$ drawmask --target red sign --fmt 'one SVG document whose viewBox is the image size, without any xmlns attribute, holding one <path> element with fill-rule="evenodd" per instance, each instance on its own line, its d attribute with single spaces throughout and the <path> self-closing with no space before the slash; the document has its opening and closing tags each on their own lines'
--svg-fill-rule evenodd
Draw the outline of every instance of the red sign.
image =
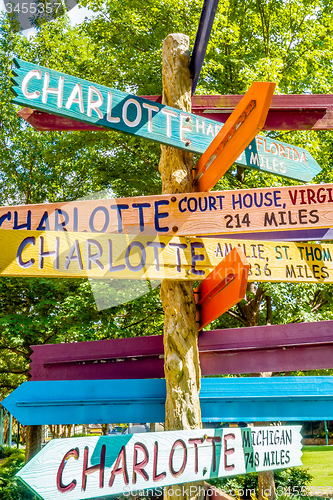
<svg viewBox="0 0 333 500">
<path fill-rule="evenodd" d="M 195 294 L 198 311 L 199 330 L 202 329 L 244 298 L 246 291 L 249 268 L 249 264 L 243 252 L 238 248 L 234 248 L 215 268 L 202 282 L 195 290 Z"/>
<path fill-rule="evenodd" d="M 201 157 L 195 166 L 194 181 L 195 191 L 208 191 L 212 189 L 218 181 L 235 161 L 248 145 L 255 137 L 258 131 L 263 128 L 272 98 L 275 84 L 270 82 L 254 82 L 248 91 L 235 109 L 218 134 Z"/>
</svg>

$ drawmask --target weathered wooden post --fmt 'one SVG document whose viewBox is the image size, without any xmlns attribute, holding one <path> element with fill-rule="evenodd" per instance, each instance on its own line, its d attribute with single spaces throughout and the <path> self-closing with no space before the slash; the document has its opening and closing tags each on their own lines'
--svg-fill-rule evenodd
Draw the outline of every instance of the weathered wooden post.
<svg viewBox="0 0 333 500">
<path fill-rule="evenodd" d="M 164 337 L 165 373 L 167 392 L 166 403 L 165 430 L 197 429 L 202 427 L 199 395 L 201 375 L 197 342 L 198 332 L 196 321 L 196 308 L 192 285 L 191 282 L 163 280 L 161 287 L 161 297 L 165 315 L 164 326 Z M 189 41 L 188 36 L 181 34 L 171 34 L 163 41 L 163 104 L 183 110 L 191 113 L 191 83 L 189 67 Z M 163 194 L 193 192 L 192 153 L 161 145 L 162 153 L 159 167 L 162 179 L 162 186 Z M 174 495 L 176 487 L 166 488 L 165 499 L 200 498 L 198 493 L 191 494 L 186 484 L 181 486 L 182 495 Z M 183 123 L 186 127 L 186 116 Z M 174 228 L 175 234 L 178 228 Z"/>
</svg>

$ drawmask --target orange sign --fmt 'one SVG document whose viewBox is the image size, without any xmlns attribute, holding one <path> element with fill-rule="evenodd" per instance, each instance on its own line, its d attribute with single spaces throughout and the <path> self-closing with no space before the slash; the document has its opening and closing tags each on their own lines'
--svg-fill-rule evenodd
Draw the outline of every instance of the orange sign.
<svg viewBox="0 0 333 500">
<path fill-rule="evenodd" d="M 255 137 L 259 130 L 263 129 L 275 87 L 275 83 L 267 82 L 254 82 L 228 119 L 218 134 L 200 158 L 195 166 L 194 175 L 194 187 L 195 191 L 210 191 L 248 145 Z"/>
<path fill-rule="evenodd" d="M 238 248 L 234 248 L 214 269 L 201 283 L 195 290 L 195 294 L 198 312 L 197 314 L 199 325 L 199 330 L 201 330 L 210 323 L 236 304 L 245 297 L 249 268 L 249 264 L 243 252 Z"/>
</svg>

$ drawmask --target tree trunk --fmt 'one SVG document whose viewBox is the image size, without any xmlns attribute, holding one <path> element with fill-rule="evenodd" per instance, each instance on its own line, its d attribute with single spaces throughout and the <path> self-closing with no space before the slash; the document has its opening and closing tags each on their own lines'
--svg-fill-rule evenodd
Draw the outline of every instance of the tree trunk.
<svg viewBox="0 0 333 500">
<path fill-rule="evenodd" d="M 102 434 L 103 436 L 108 435 L 109 429 L 109 424 L 102 424 Z"/>
<path fill-rule="evenodd" d="M 264 471 L 258 473 L 258 500 L 266 500 L 264 499 L 272 500 L 276 498 L 275 482 L 274 475 L 274 471 Z"/>
<path fill-rule="evenodd" d="M 199 395 L 201 375 L 197 342 L 198 332 L 196 321 L 196 306 L 191 282 L 163 280 L 161 287 L 161 298 L 165 316 L 164 325 L 164 345 L 165 361 L 164 365 L 167 391 L 166 404 L 165 430 L 197 429 L 202 427 Z M 163 103 L 187 112 L 191 112 L 191 82 L 189 70 L 189 40 L 187 36 L 182 34 L 171 34 L 163 41 Z M 162 189 L 164 194 L 170 194 L 192 192 L 193 188 L 192 159 L 192 154 L 185 151 L 161 145 L 162 154 L 159 167 L 162 180 Z M 203 487 L 201 483 L 196 483 L 197 488 L 192 487 L 191 493 L 189 484 L 165 488 L 164 498 L 168 500 L 195 499 L 201 498 Z M 201 493 L 193 492 L 195 489 Z"/>
<path fill-rule="evenodd" d="M 26 426 L 26 443 L 25 460 L 25 464 L 35 455 L 41 450 L 42 444 L 42 425 L 32 425 L 30 426 Z"/>
</svg>

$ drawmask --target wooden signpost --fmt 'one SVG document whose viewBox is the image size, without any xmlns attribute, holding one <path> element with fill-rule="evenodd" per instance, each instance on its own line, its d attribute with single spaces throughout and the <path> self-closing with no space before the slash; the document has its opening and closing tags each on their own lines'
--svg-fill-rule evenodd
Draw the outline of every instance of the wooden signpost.
<svg viewBox="0 0 333 500">
<path fill-rule="evenodd" d="M 248 189 L 237 190 L 163 195 L 99 200 L 79 201 L 75 202 L 5 207 L 0 207 L 0 228 L 5 229 L 13 229 L 69 231 L 83 231 L 107 233 L 120 233 L 188 236 L 192 235 L 241 234 L 257 232 L 264 234 L 270 232 L 320 229 L 333 227 L 333 184 L 319 184 L 315 185 Z"/>
<path fill-rule="evenodd" d="M 176 493 L 183 490 L 179 485 L 184 483 L 257 471 L 269 470 L 301 465 L 301 426 L 276 426 L 271 428 L 263 427 L 202 430 L 203 429 L 152 433 L 64 439 L 54 439 L 18 472 L 17 476 L 23 481 L 44 500 L 55 500 L 61 497 L 70 500 L 78 500 L 103 497 L 116 494 L 132 495 L 139 490 L 151 491 L 156 488 L 161 496 L 165 485 L 177 485 Z M 188 486 L 192 494 L 203 488 L 200 484 Z"/>
<path fill-rule="evenodd" d="M 333 321 L 322 321 L 314 323 L 298 323 L 283 325 L 263 326 L 207 331 L 202 331 L 198 338 L 201 372 L 203 376 L 267 372 L 286 372 L 333 368 Z M 31 381 L 62 380 L 119 379 L 164 378 L 163 335 L 152 336 L 82 342 L 40 345 L 32 346 L 30 370 Z"/>
<path fill-rule="evenodd" d="M 314 95 L 316 94 L 290 95 L 273 95 L 271 103 L 263 130 L 331 130 L 333 126 L 333 96 L 329 94 Z M 192 113 L 224 124 L 242 98 L 242 95 L 202 95 L 200 96 L 192 96 Z M 99 130 L 98 127 L 68 118 L 63 118 L 44 112 L 34 110 L 30 108 L 21 109 L 19 114 L 38 130 L 43 131 L 51 130 L 58 131 Z M 146 99 L 158 103 L 162 103 L 162 96 L 140 96 Z"/>
<path fill-rule="evenodd" d="M 91 130 L 99 130 L 101 126 L 114 129 L 197 153 L 205 153 L 208 148 L 221 129 L 220 123 L 166 106 L 142 97 L 131 95 L 19 60 L 17 60 L 16 83 L 12 88 L 16 96 L 13 102 L 56 113 L 50 117 L 50 124 L 45 125 L 46 129 L 52 129 L 51 124 L 61 119 L 61 123 L 69 117 L 75 118 L 76 130 L 85 130 L 87 122 Z M 223 156 L 223 170 L 226 171 L 234 161 L 243 166 L 302 181 L 309 182 L 321 169 L 307 150 L 258 136 L 243 156 L 240 154 L 263 126 L 275 84 L 256 82 L 240 102 L 221 131 L 217 144 L 220 159 L 213 162 L 221 164 Z M 20 112 L 22 117 L 30 121 L 31 109 L 25 109 Z M 199 176 L 207 161 L 201 159 L 197 167 Z M 222 176 L 220 167 L 218 175 Z M 216 146 L 212 146 L 215 152 Z"/>
<path fill-rule="evenodd" d="M 249 270 L 249 265 L 243 252 L 238 248 L 233 248 L 194 291 L 197 307 L 197 320 L 199 327 L 199 331 L 216 319 L 229 309 L 235 305 L 245 297 Z"/>
<path fill-rule="evenodd" d="M 234 247 L 239 247 L 244 253 L 249 263 L 249 272 L 248 281 L 261 282 L 333 283 L 333 246 L 329 244 L 312 244 L 285 242 L 258 242 L 238 240 L 227 240 L 219 238 L 190 238 L 118 235 L 59 232 L 14 231 L 0 230 L 0 275 L 4 276 L 81 278 L 86 277 L 100 279 L 110 278 L 125 279 L 147 279 L 204 280 Z M 243 264 L 229 265 L 228 274 L 240 275 L 243 271 Z"/>
<path fill-rule="evenodd" d="M 306 182 L 310 181 L 322 170 L 318 164 L 307 150 L 282 142 L 264 136 L 258 135 L 243 151 L 235 161 L 235 164 L 243 167 L 255 169 L 268 173 L 282 177 L 299 180 Z"/>
<path fill-rule="evenodd" d="M 194 191 L 210 191 L 254 138 L 264 125 L 276 83 L 264 82 L 254 82 L 215 138 L 208 147 L 194 167 Z"/>
<path fill-rule="evenodd" d="M 14 103 L 52 114 L 68 121 L 77 120 L 82 130 L 105 128 L 123 132 L 202 155 L 194 168 L 194 193 L 27 207 L 5 207 L 0 212 L 0 275 L 5 276 L 84 277 L 94 278 L 203 280 L 196 290 L 201 329 L 244 297 L 248 274 L 251 281 L 333 282 L 332 248 L 328 245 L 239 242 L 235 245 L 218 237 L 200 238 L 196 236 L 229 233 L 237 234 L 276 231 L 333 228 L 332 185 L 242 190 L 208 193 L 232 164 L 236 164 L 307 182 L 321 169 L 305 150 L 255 135 L 265 124 L 275 84 L 255 82 L 241 100 L 222 128 L 219 122 L 58 72 L 17 59 L 14 74 Z M 301 447 L 300 427 L 287 427 L 213 430 L 208 436 L 203 430 L 54 441 L 29 462 L 17 475 L 44 500 L 62 497 L 75 500 L 137 491 L 148 487 L 167 486 L 210 478 L 300 465 Z M 80 378 L 73 380 L 39 380 L 24 383 L 1 403 L 24 425 L 150 421 L 164 421 L 166 386 L 162 378 L 122 380 L 117 369 L 118 380 Z M 333 414 L 333 379 L 329 377 L 290 377 L 284 378 L 202 378 L 200 398 L 202 421 L 273 421 L 325 420 Z M 228 355 L 234 354 L 244 370 L 262 357 L 264 348 L 269 366 L 289 366 L 293 358 L 279 355 L 282 346 L 267 337 L 258 345 L 260 335 L 252 344 L 245 339 L 227 345 Z M 199 33 L 204 44 L 193 53 L 193 90 L 197 82 L 217 2 L 212 0 L 208 25 Z M 89 359 L 66 359 L 64 363 L 94 363 L 96 355 L 90 352 Z M 296 348 L 307 355 L 312 346 L 304 344 L 304 334 Z M 105 355 L 97 360 L 100 366 L 120 359 Z M 322 335 L 312 345 L 323 347 Z M 47 365 L 59 365 L 59 360 L 48 359 Z M 207 372 L 217 370 L 212 362 Z M 161 365 L 156 362 L 150 376 Z M 210 357 L 213 349 L 204 350 Z"/>
<path fill-rule="evenodd" d="M 165 417 L 165 406 L 166 388 L 164 379 L 134 379 L 130 381 L 126 380 L 84 380 L 25 382 L 2 401 L 2 405 L 23 425 L 66 424 L 80 423 L 85 424 L 97 423 L 162 422 Z M 277 377 L 201 378 L 200 402 L 202 421 L 221 422 L 287 421 L 330 420 L 333 412 L 333 377 L 311 376 L 301 377 Z"/>
</svg>

